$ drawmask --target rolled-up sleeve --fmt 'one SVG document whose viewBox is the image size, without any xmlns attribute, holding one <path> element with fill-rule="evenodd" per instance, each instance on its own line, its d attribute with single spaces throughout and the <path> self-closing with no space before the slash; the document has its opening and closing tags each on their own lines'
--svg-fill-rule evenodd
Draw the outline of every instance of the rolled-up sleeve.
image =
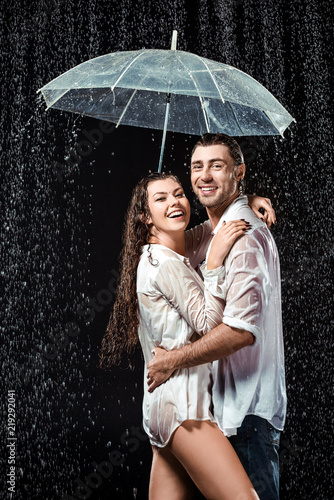
<svg viewBox="0 0 334 500">
<path fill-rule="evenodd" d="M 260 340 L 263 329 L 263 313 L 270 296 L 270 280 L 266 260 L 263 249 L 259 241 L 250 235 L 246 234 L 236 242 L 227 258 L 225 263 L 227 276 L 227 282 L 226 305 L 223 317 L 223 323 L 231 327 L 246 330 L 253 334 L 257 342 Z"/>
<path fill-rule="evenodd" d="M 200 268 L 204 281 L 206 289 L 213 295 L 224 300 L 225 302 L 226 298 L 227 290 L 226 271 L 224 266 L 220 266 L 220 267 L 212 270 L 208 270 L 205 262 Z"/>
</svg>

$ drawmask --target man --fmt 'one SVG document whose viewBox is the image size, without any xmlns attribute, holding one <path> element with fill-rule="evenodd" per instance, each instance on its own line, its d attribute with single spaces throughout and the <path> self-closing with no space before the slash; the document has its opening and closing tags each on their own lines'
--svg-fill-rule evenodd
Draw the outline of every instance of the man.
<svg viewBox="0 0 334 500">
<path fill-rule="evenodd" d="M 274 240 L 264 223 L 254 215 L 247 203 L 247 197 L 239 195 L 239 188 L 246 171 L 242 153 L 236 141 L 225 134 L 205 134 L 194 147 L 191 163 L 191 180 L 193 189 L 199 200 L 206 208 L 212 230 L 215 235 L 221 225 L 231 220 L 246 219 L 251 225 L 251 229 L 235 243 L 225 261 L 226 278 L 224 283 L 219 284 L 226 302 L 222 323 L 202 338 L 177 350 L 168 352 L 158 348 L 154 350 L 155 356 L 148 366 L 148 382 L 150 392 L 166 380 L 174 370 L 213 361 L 213 385 L 212 394 L 215 417 L 232 443 L 261 500 L 279 499 L 279 466 L 278 453 L 280 433 L 283 429 L 286 411 L 286 398 L 281 309 L 279 257 Z"/>
</svg>

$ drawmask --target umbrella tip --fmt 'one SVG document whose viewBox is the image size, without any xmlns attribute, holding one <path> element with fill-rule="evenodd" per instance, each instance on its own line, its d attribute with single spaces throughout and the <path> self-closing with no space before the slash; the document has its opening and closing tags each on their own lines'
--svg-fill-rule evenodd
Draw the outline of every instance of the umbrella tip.
<svg viewBox="0 0 334 500">
<path fill-rule="evenodd" d="M 172 50 L 176 50 L 177 44 L 177 37 L 178 33 L 177 30 L 173 30 L 172 37 L 171 51 Z"/>
</svg>

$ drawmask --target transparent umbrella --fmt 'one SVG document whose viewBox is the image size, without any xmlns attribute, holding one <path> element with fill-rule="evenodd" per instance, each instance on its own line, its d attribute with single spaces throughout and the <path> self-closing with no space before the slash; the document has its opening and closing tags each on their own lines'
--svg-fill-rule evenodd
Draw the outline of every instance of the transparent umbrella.
<svg viewBox="0 0 334 500">
<path fill-rule="evenodd" d="M 198 135 L 208 132 L 222 132 L 232 136 L 273 135 L 282 134 L 294 119 L 270 92 L 250 76 L 233 67 L 207 59 L 191 53 L 176 50 L 177 32 L 174 30 L 171 50 L 147 50 L 115 52 L 89 60 L 67 71 L 40 89 L 48 107 L 78 113 L 114 123 L 163 130 L 162 143 L 158 170 L 161 171 L 166 132 L 170 131 Z"/>
</svg>

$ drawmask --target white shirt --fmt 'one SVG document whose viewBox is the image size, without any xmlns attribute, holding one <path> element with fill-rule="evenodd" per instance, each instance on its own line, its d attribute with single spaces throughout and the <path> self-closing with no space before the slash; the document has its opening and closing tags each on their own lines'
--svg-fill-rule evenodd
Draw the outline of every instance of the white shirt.
<svg viewBox="0 0 334 500">
<path fill-rule="evenodd" d="M 168 350 L 177 348 L 190 343 L 194 332 L 205 334 L 221 322 L 224 304 L 222 300 L 215 297 L 208 291 L 211 286 L 216 290 L 216 282 L 224 279 L 224 268 L 218 269 L 204 274 L 204 283 L 190 264 L 190 260 L 161 245 L 144 245 L 137 272 L 137 291 L 140 317 L 139 336 L 145 362 L 143 413 L 143 424 L 152 444 L 161 447 L 166 445 L 173 431 L 186 419 L 215 421 L 210 411 L 211 397 L 209 390 L 212 384 L 211 373 L 212 364 L 204 364 L 193 368 L 177 370 L 166 382 L 155 389 L 153 393 L 148 392 L 146 378 L 147 373 L 146 364 L 152 360 L 154 347 L 161 346 Z M 151 254 L 152 263 L 148 260 Z M 193 262 L 197 261 L 195 256 Z"/>
<path fill-rule="evenodd" d="M 216 289 L 216 295 L 226 298 L 226 305 L 221 321 L 231 327 L 247 330 L 255 336 L 255 344 L 243 348 L 233 354 L 213 363 L 213 375 L 214 381 L 213 392 L 214 416 L 226 435 L 236 434 L 236 429 L 240 427 L 246 415 L 251 414 L 259 416 L 267 420 L 278 430 L 283 430 L 286 412 L 286 396 L 281 306 L 280 268 L 277 247 L 271 234 L 264 223 L 260 221 L 249 207 L 246 196 L 240 196 L 228 206 L 214 232 L 215 235 L 224 222 L 243 218 L 251 224 L 251 229 L 236 242 L 225 260 L 226 277 Z M 201 255 L 212 237 L 208 237 L 207 223 L 196 228 L 196 238 L 187 237 L 187 243 L 194 244 L 199 243 L 198 250 Z M 187 250 L 191 254 L 197 249 L 193 246 Z M 201 238 L 201 230 L 205 237 Z"/>
</svg>

